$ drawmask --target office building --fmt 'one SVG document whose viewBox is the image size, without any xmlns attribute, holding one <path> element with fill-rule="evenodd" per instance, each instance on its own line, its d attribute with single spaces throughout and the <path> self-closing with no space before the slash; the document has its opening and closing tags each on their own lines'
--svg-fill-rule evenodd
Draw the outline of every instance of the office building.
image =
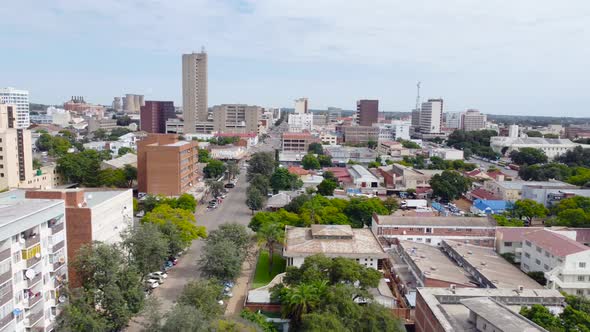
<svg viewBox="0 0 590 332">
<path fill-rule="evenodd" d="M 420 114 L 420 131 L 423 133 L 427 133 L 432 134 L 441 133 L 442 122 L 443 106 L 443 99 L 430 99 L 426 102 L 422 103 Z"/>
<path fill-rule="evenodd" d="M 24 182 L 33 177 L 31 134 L 29 130 L 17 127 L 17 105 L 0 104 L 0 190 L 18 187 L 21 182 Z"/>
<path fill-rule="evenodd" d="M 357 117 L 357 123 L 361 126 L 372 126 L 373 124 L 378 122 L 378 117 L 379 113 L 378 108 L 379 103 L 378 100 L 358 100 L 356 105 Z"/>
<path fill-rule="evenodd" d="M 127 228 L 132 226 L 133 218 L 133 195 L 131 189 L 101 189 L 86 188 L 78 189 L 39 191 L 27 191 L 24 195 L 28 201 L 59 200 L 65 205 L 65 217 L 66 223 L 53 228 L 55 233 L 67 226 L 66 236 L 67 250 L 67 261 L 73 261 L 79 249 L 84 245 L 91 244 L 94 240 L 109 244 L 116 244 L 122 241 L 121 235 Z M 80 281 L 74 269 L 68 266 L 68 283 L 71 288 L 80 287 Z"/>
<path fill-rule="evenodd" d="M 411 113 L 411 126 L 415 128 L 420 128 L 420 110 L 418 109 L 414 109 Z"/>
<path fill-rule="evenodd" d="M 337 146 L 324 146 L 325 154 L 329 155 L 332 159 L 333 163 L 340 164 L 345 164 L 350 161 L 358 163 L 369 163 L 375 160 L 378 155 L 377 151 L 364 147 Z"/>
<path fill-rule="evenodd" d="M 366 144 L 369 142 L 373 142 L 377 143 L 379 139 L 379 135 L 380 131 L 379 127 L 365 126 L 342 126 L 344 142 L 350 144 Z"/>
<path fill-rule="evenodd" d="M 295 100 L 295 108 L 294 113 L 297 114 L 305 114 L 309 113 L 308 104 L 308 98 L 304 98 L 306 97 L 302 98 L 299 98 Z"/>
<path fill-rule="evenodd" d="M 445 115 L 445 127 L 449 129 L 460 129 L 462 128 L 462 124 L 463 112 L 446 112 Z"/>
<path fill-rule="evenodd" d="M 144 106 L 141 106 L 140 121 L 140 130 L 150 133 L 166 133 L 166 121 L 170 119 L 176 119 L 174 104 L 172 101 L 146 101 Z"/>
<path fill-rule="evenodd" d="M 433 148 L 435 149 L 431 149 L 427 152 L 429 153 L 429 157 L 436 157 L 440 158 L 444 160 L 463 160 L 464 158 L 464 152 L 465 151 L 452 148 Z"/>
<path fill-rule="evenodd" d="M 184 133 L 196 133 L 198 122 L 208 122 L 208 106 L 207 99 L 208 95 L 207 66 L 207 54 L 204 50 L 200 53 L 182 54 L 182 77 L 183 99 L 183 116 L 185 124 L 184 129 Z"/>
<path fill-rule="evenodd" d="M 92 117 L 88 119 L 88 133 L 92 133 L 100 129 L 105 130 L 103 131 L 109 132 L 113 129 L 118 127 L 116 119 L 108 118 L 98 118 Z"/>
<path fill-rule="evenodd" d="M 294 114 L 288 114 L 288 128 L 289 132 L 302 132 L 307 131 L 311 132 L 313 127 L 314 123 L 313 124 L 314 115 L 310 113 L 298 113 Z"/>
<path fill-rule="evenodd" d="M 26 90 L 19 90 L 9 87 L 7 88 L 0 88 L 0 104 L 12 104 L 15 108 L 15 128 L 19 129 L 22 128 L 27 129 L 30 125 L 29 98 L 29 92 Z"/>
<path fill-rule="evenodd" d="M 282 152 L 286 152 L 307 153 L 309 144 L 318 141 L 312 137 L 310 133 L 306 132 L 302 133 L 291 133 L 287 132 L 282 134 Z"/>
<path fill-rule="evenodd" d="M 461 121 L 461 128 L 465 131 L 473 131 L 482 130 L 486 128 L 486 124 L 487 118 L 485 114 L 481 114 L 478 110 L 473 109 L 469 109 L 461 115 L 462 120 Z"/>
<path fill-rule="evenodd" d="M 219 133 L 232 133 L 239 134 L 258 133 L 258 126 L 262 116 L 263 108 L 256 106 L 252 106 L 241 104 L 221 104 L 213 107 L 212 116 L 213 114 L 213 129 Z"/>
<path fill-rule="evenodd" d="M 167 196 L 178 196 L 189 191 L 197 182 L 199 178 L 198 167 L 198 141 L 184 141 L 178 140 L 178 135 L 174 134 L 150 134 L 137 143 L 138 171 L 138 190 L 140 193 L 155 194 L 161 194 Z"/>
<path fill-rule="evenodd" d="M 390 123 L 374 123 L 373 126 L 375 127 L 379 127 L 379 141 L 410 140 L 410 123 L 408 122 L 398 120 L 394 120 Z"/>
<path fill-rule="evenodd" d="M 66 266 L 68 262 L 66 237 L 65 208 L 63 200 L 45 199 L 35 200 L 26 198 L 12 191 L 0 194 L 0 331 L 53 331 L 55 319 L 60 312 L 65 301 L 64 285 L 68 278 Z"/>
<path fill-rule="evenodd" d="M 519 136 L 519 126 L 515 124 L 509 126 L 508 137 L 513 138 L 518 138 Z"/>
</svg>

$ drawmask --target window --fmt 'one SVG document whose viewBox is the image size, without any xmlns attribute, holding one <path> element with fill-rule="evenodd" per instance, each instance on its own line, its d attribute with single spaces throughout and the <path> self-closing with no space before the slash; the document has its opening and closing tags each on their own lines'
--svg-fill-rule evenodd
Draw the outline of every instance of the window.
<svg viewBox="0 0 590 332">
<path fill-rule="evenodd" d="M 535 262 L 537 265 L 541 265 L 541 261 L 538 259 L 536 259 Z"/>
<path fill-rule="evenodd" d="M 529 270 L 529 266 L 527 264 L 523 264 L 523 267 L 526 269 L 524 270 Z"/>
<path fill-rule="evenodd" d="M 527 252 L 525 252 L 525 256 L 526 258 L 530 258 L 530 254 Z"/>
<path fill-rule="evenodd" d="M 586 268 L 586 262 L 579 262 L 579 268 Z"/>
<path fill-rule="evenodd" d="M 578 281 L 583 282 L 585 281 L 585 276 L 578 276 L 577 279 Z"/>
<path fill-rule="evenodd" d="M 431 243 L 431 239 L 430 238 L 426 238 L 425 242 L 426 240 L 426 243 Z"/>
<path fill-rule="evenodd" d="M 532 246 L 532 243 L 528 241 L 525 241 L 525 244 L 530 247 Z"/>
<path fill-rule="evenodd" d="M 550 253 L 546 251 L 545 254 L 546 257 L 550 257 Z"/>
<path fill-rule="evenodd" d="M 537 246 L 536 247 L 536 251 L 540 253 L 542 253 L 542 248 Z"/>
<path fill-rule="evenodd" d="M 549 270 L 549 266 L 546 264 L 544 264 L 544 268 L 545 270 Z"/>
<path fill-rule="evenodd" d="M 577 289 L 576 291 L 576 295 L 581 296 L 585 295 L 584 294 L 584 291 L 581 289 Z"/>
<path fill-rule="evenodd" d="M 504 242 L 504 245 L 507 247 L 511 247 L 512 246 L 512 242 Z"/>
</svg>

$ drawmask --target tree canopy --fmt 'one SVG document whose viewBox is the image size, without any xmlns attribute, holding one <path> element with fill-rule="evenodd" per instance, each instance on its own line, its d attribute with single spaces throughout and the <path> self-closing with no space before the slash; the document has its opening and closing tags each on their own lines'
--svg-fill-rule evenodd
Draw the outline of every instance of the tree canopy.
<svg viewBox="0 0 590 332">
<path fill-rule="evenodd" d="M 289 172 L 286 168 L 282 167 L 278 167 L 271 176 L 270 181 L 270 185 L 275 193 L 281 190 L 293 190 L 301 188 L 303 186 L 303 182 L 299 178 L 298 176 Z"/>
<path fill-rule="evenodd" d="M 312 154 L 322 155 L 324 153 L 322 144 L 315 142 L 314 143 L 310 143 L 308 147 L 308 152 Z"/>
<path fill-rule="evenodd" d="M 544 151 L 534 148 L 530 148 L 526 147 L 518 150 L 515 150 L 510 153 L 509 156 L 514 163 L 520 165 L 529 165 L 540 164 L 547 163 L 548 159 Z"/>
<path fill-rule="evenodd" d="M 320 169 L 321 167 L 319 162 L 317 158 L 312 154 L 307 154 L 302 158 L 302 162 L 301 163 L 303 168 L 307 170 L 314 169 Z"/>
<path fill-rule="evenodd" d="M 447 145 L 464 151 L 465 158 L 469 158 L 473 154 L 486 158 L 496 160 L 499 156 L 499 154 L 493 151 L 490 146 L 490 141 L 491 137 L 499 135 L 496 131 L 490 130 L 468 131 L 460 130 L 456 130 L 450 134 L 447 140 Z"/>
<path fill-rule="evenodd" d="M 226 166 L 225 165 L 222 161 L 214 159 L 211 159 L 203 169 L 204 174 L 207 178 L 211 178 L 216 179 L 223 175 L 226 170 Z"/>
<path fill-rule="evenodd" d="M 249 164 L 247 172 L 247 176 L 248 180 L 249 180 L 258 173 L 267 178 L 270 178 L 275 169 L 276 163 L 273 154 L 269 152 L 257 152 L 252 155 L 249 161 Z"/>
<path fill-rule="evenodd" d="M 432 177 L 430 181 L 430 185 L 433 191 L 433 195 L 447 201 L 452 201 L 461 197 L 464 193 L 468 191 L 471 185 L 471 181 L 457 172 L 444 170 L 441 174 L 437 174 Z"/>
</svg>

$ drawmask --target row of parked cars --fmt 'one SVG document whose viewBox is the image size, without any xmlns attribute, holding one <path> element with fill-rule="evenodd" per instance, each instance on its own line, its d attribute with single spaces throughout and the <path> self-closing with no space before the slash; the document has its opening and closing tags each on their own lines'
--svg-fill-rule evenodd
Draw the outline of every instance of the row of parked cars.
<svg viewBox="0 0 590 332">
<path fill-rule="evenodd" d="M 167 271 L 169 270 L 178 263 L 178 258 L 184 253 L 181 252 L 174 256 L 172 254 L 165 262 L 162 266 L 161 270 L 150 273 L 145 281 L 145 288 L 148 293 L 163 284 L 168 275 L 167 276 Z"/>
</svg>

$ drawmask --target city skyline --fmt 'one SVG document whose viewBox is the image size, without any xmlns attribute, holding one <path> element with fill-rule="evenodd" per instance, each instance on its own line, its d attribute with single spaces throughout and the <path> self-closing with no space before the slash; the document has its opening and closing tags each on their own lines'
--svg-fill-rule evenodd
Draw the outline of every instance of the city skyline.
<svg viewBox="0 0 590 332">
<path fill-rule="evenodd" d="M 585 61 L 590 53 L 590 37 L 583 31 L 590 4 L 576 0 L 562 6 L 547 1 L 495 2 L 470 6 L 460 1 L 442 4 L 431 0 L 423 4 L 391 3 L 386 1 L 338 6 L 332 1 L 311 2 L 227 1 L 155 1 L 140 7 L 131 3 L 104 1 L 100 3 L 65 0 L 47 4 L 25 1 L 0 4 L 3 12 L 26 12 L 29 19 L 24 21 L 17 15 L 8 15 L 2 24 L 5 32 L 0 38 L 4 48 L 0 69 L 3 73 L 0 84 L 30 91 L 30 102 L 60 104 L 73 95 L 84 95 L 88 101 L 105 104 L 126 93 L 144 94 L 147 100 L 170 100 L 182 106 L 181 55 L 205 47 L 209 56 L 209 106 L 225 103 L 241 103 L 273 107 L 293 107 L 295 98 L 309 97 L 309 109 L 326 109 L 329 105 L 353 111 L 357 99 L 378 99 L 381 111 L 410 111 L 415 103 L 415 83 L 423 81 L 421 93 L 423 99 L 443 97 L 446 111 L 462 111 L 473 107 L 486 114 L 586 116 L 579 108 L 585 99 L 585 88 L 590 82 L 590 70 Z"/>
</svg>

